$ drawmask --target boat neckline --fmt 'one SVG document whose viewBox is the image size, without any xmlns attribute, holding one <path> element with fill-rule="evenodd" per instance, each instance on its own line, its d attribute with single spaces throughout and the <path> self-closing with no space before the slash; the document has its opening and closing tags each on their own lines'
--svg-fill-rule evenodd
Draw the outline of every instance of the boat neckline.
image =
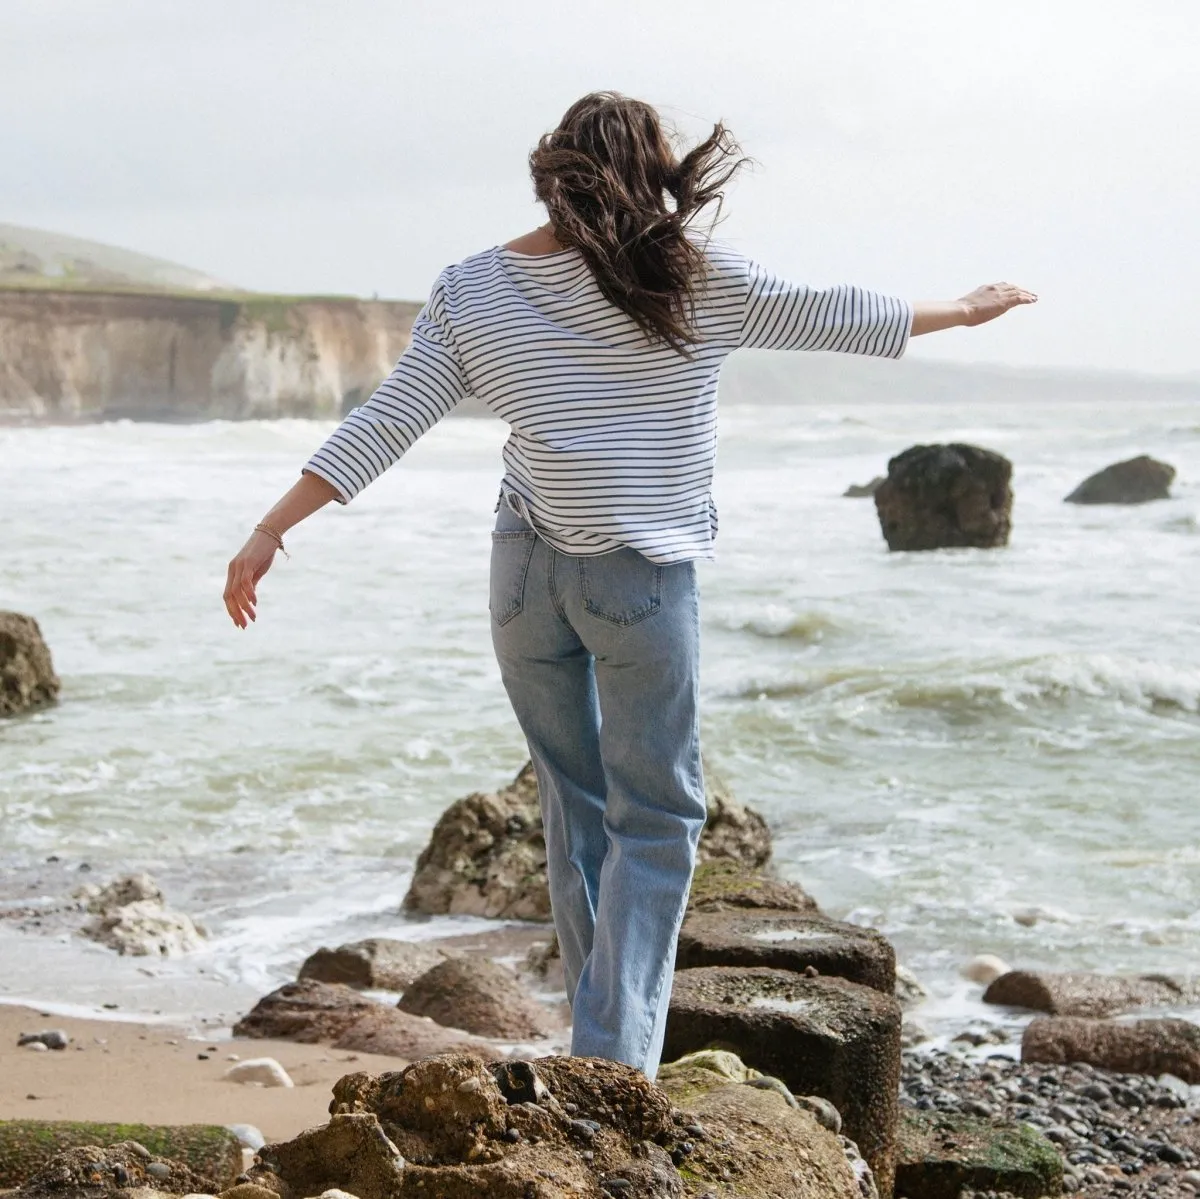
<svg viewBox="0 0 1200 1199">
<path fill-rule="evenodd" d="M 556 258 L 566 255 L 579 253 L 575 247 L 567 247 L 563 249 L 543 254 L 527 254 L 510 248 L 504 245 L 496 245 L 495 250 L 526 261 L 535 261 Z"/>
</svg>

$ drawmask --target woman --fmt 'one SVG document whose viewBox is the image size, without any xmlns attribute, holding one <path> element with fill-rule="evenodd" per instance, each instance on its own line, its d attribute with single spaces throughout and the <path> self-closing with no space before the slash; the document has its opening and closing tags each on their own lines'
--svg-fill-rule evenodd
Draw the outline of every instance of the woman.
<svg viewBox="0 0 1200 1199">
<path fill-rule="evenodd" d="M 724 126 L 678 160 L 652 107 L 609 92 L 580 99 L 530 156 L 535 191 L 550 219 L 541 228 L 444 270 L 414 325 L 411 345 L 368 402 L 345 418 L 230 564 L 224 602 L 241 629 L 256 618 L 257 588 L 288 530 L 330 501 L 349 502 L 466 395 L 475 395 L 511 426 L 492 547 L 490 601 L 492 636 L 502 678 L 532 755 L 541 794 L 553 911 L 573 1014 L 572 1052 L 623 1061 L 654 1077 L 661 1053 L 675 949 L 705 812 L 697 717 L 699 627 L 695 561 L 711 558 L 717 521 L 710 494 L 716 439 L 716 388 L 720 363 L 737 347 L 836 351 L 899 358 L 910 336 L 987 321 L 1036 297 L 1007 283 L 986 286 L 955 302 L 914 304 L 846 286 L 820 290 L 789 283 L 691 231 L 695 216 L 716 202 L 743 160 Z"/>
</svg>

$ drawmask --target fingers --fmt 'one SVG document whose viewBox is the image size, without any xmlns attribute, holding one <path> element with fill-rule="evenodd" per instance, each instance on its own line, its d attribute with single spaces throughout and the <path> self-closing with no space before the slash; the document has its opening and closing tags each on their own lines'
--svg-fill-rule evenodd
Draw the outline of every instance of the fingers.
<svg viewBox="0 0 1200 1199">
<path fill-rule="evenodd" d="M 227 580 L 223 597 L 227 611 L 236 626 L 243 629 L 248 628 L 248 623 L 256 620 L 257 597 L 254 582 L 249 564 L 239 557 L 230 562 L 227 573 Z"/>
</svg>

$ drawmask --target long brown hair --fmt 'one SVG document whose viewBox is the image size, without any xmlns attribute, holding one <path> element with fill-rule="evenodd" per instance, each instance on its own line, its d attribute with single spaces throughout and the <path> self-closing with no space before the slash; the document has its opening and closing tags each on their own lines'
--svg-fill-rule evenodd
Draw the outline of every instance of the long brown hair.
<svg viewBox="0 0 1200 1199">
<path fill-rule="evenodd" d="M 610 91 L 588 94 L 569 108 L 556 129 L 542 137 L 529 159 L 537 199 L 546 206 L 556 240 L 581 252 L 606 299 L 630 315 L 653 342 L 665 343 L 685 355 L 694 337 L 695 302 L 704 282 L 704 251 L 687 233 L 697 214 L 715 201 L 718 215 L 724 189 L 745 160 L 730 132 L 719 122 L 707 138 L 678 159 L 656 111 L 650 105 Z"/>
</svg>

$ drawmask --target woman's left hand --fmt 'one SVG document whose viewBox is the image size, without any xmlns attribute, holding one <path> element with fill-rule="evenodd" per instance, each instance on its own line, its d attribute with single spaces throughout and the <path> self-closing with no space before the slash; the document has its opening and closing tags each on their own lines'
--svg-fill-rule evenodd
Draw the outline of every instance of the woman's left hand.
<svg viewBox="0 0 1200 1199">
<path fill-rule="evenodd" d="M 239 628 L 246 629 L 248 621 L 255 622 L 257 601 L 256 586 L 272 565 L 278 547 L 274 539 L 256 530 L 228 566 L 224 602 L 231 619 Z"/>
</svg>

